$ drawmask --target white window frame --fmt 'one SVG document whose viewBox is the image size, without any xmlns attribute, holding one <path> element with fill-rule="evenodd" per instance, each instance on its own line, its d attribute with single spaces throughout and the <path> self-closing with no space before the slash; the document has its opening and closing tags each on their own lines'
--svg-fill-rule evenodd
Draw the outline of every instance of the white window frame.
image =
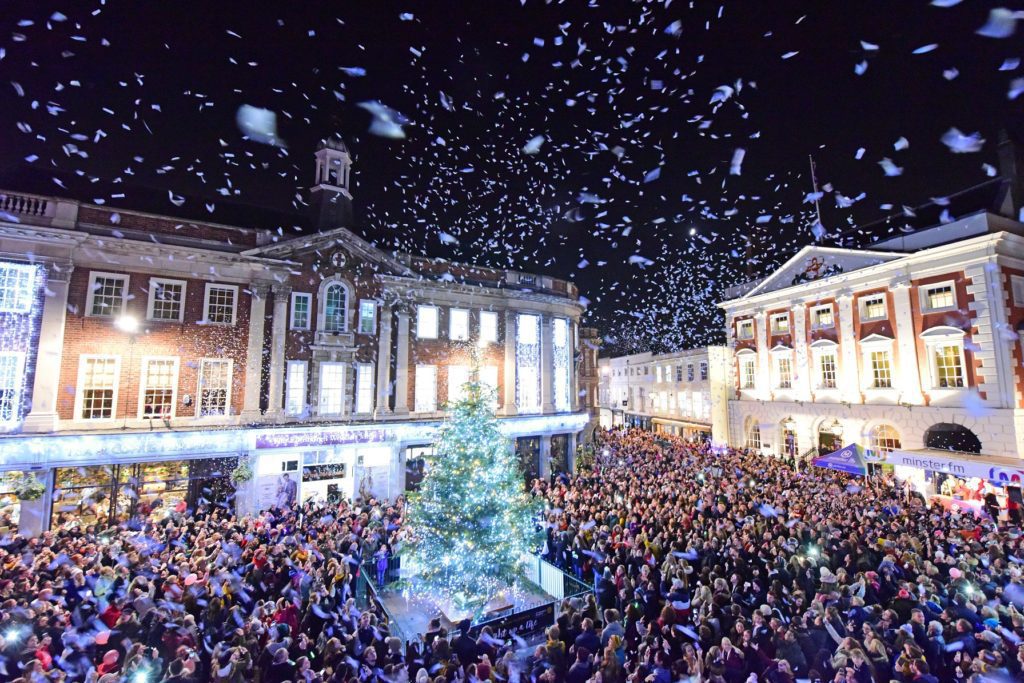
<svg viewBox="0 0 1024 683">
<path fill-rule="evenodd" d="M 772 365 L 773 385 L 774 389 L 784 392 L 793 390 L 794 386 L 794 366 L 792 349 L 783 347 L 772 350 Z M 788 386 L 782 386 L 781 360 L 788 361 L 788 368 L 789 382 Z"/>
<path fill-rule="evenodd" d="M 1011 275 L 1010 280 L 1012 300 L 1012 305 L 1016 307 L 1024 307 L 1024 276 L 1018 275 Z"/>
<path fill-rule="evenodd" d="M 376 335 L 377 331 L 377 314 L 378 302 L 373 299 L 360 299 L 356 315 L 357 319 L 357 333 L 367 335 Z M 363 309 L 364 305 L 368 305 L 372 310 L 372 314 L 370 320 L 370 328 L 368 332 L 363 329 Z"/>
<path fill-rule="evenodd" d="M 289 318 L 289 329 L 294 330 L 310 330 L 313 315 L 312 306 L 312 294 L 307 292 L 293 292 L 290 297 Z M 300 325 L 296 324 L 296 302 L 299 300 L 305 300 L 306 306 L 306 318 L 305 325 Z"/>
<path fill-rule="evenodd" d="M 229 358 L 203 358 L 199 360 L 199 371 L 197 377 L 197 387 L 194 401 L 195 409 L 195 414 L 197 418 L 215 418 L 226 417 L 231 414 L 231 404 L 233 384 L 233 359 Z M 225 404 L 223 413 L 206 415 L 202 414 L 202 395 L 204 380 L 204 369 L 208 363 L 227 363 L 227 380 Z"/>
<path fill-rule="evenodd" d="M 861 385 L 865 392 L 871 392 L 882 393 L 895 391 L 896 375 L 896 370 L 893 358 L 894 339 L 875 334 L 869 336 L 860 342 L 862 360 L 864 369 Z M 888 353 L 890 387 L 879 387 L 875 386 L 874 368 L 872 362 L 871 355 L 872 351 L 884 351 Z"/>
<path fill-rule="evenodd" d="M 330 278 L 322 282 L 318 291 L 317 328 L 318 332 L 330 335 L 348 333 L 351 329 L 352 304 L 355 292 L 353 286 L 346 280 L 339 278 Z M 340 328 L 336 330 L 327 330 L 326 322 L 327 304 L 327 290 L 334 284 L 340 285 L 344 293 L 344 301 L 342 323 Z"/>
<path fill-rule="evenodd" d="M 839 367 L 839 345 L 835 342 L 831 340 L 819 340 L 812 343 L 810 346 L 813 365 L 814 391 L 818 393 L 824 393 L 833 392 L 838 390 L 840 380 Z M 835 368 L 834 386 L 830 387 L 824 386 L 823 377 L 822 358 L 827 355 L 832 355 Z"/>
<path fill-rule="evenodd" d="M 0 296 L 0 301 L 7 302 L 6 305 L 0 305 L 0 313 L 29 313 L 32 309 L 36 294 L 36 276 L 37 266 L 30 264 L 7 262 L 0 262 L 0 283 L 10 284 L 11 296 Z"/>
<path fill-rule="evenodd" d="M 737 322 L 737 339 L 744 340 L 750 340 L 754 338 L 754 321 L 751 317 Z M 749 330 L 749 333 L 746 333 L 745 330 Z"/>
<path fill-rule="evenodd" d="M 887 299 L 885 293 L 876 293 L 863 296 L 858 299 L 858 303 L 860 318 L 861 322 L 870 322 L 884 320 L 888 319 Z M 882 308 L 882 315 L 875 317 L 869 317 L 867 313 L 869 303 L 880 299 Z"/>
<path fill-rule="evenodd" d="M 480 311 L 479 341 L 483 344 L 490 344 L 498 342 L 498 313 L 493 311 Z M 485 324 L 484 320 L 491 321 Z"/>
<path fill-rule="evenodd" d="M 203 317 L 203 323 L 207 325 L 217 325 L 227 327 L 235 325 L 238 317 L 237 315 L 239 296 L 239 286 L 235 285 L 218 283 L 206 283 L 204 290 Z M 215 322 L 211 320 L 209 314 L 212 289 L 232 290 L 233 293 L 231 317 L 230 322 L 219 321 Z"/>
<path fill-rule="evenodd" d="M 699 361 L 698 380 L 701 381 L 709 381 L 709 365 L 708 361 Z"/>
<path fill-rule="evenodd" d="M 137 416 L 140 420 L 145 419 L 150 420 L 167 418 L 173 420 L 176 416 L 178 393 L 178 387 L 180 379 L 180 359 L 176 356 L 142 356 L 139 374 L 139 380 L 137 412 Z M 154 416 L 144 417 L 145 393 L 149 387 L 149 379 L 148 366 L 151 361 L 173 361 L 173 369 L 171 395 L 171 411 L 169 416 Z"/>
<path fill-rule="evenodd" d="M 449 314 L 449 325 L 448 336 L 451 341 L 468 341 L 470 338 L 471 319 L 469 309 L 451 307 L 448 312 Z M 456 330 L 456 318 L 462 318 L 464 316 L 464 330 Z"/>
<path fill-rule="evenodd" d="M 12 385 L 8 388 L 13 392 L 12 403 L 12 420 L 4 420 L 0 416 L 0 429 L 5 425 L 9 427 L 18 423 L 22 417 L 21 410 L 24 397 L 25 365 L 26 356 L 25 352 L 17 351 L 1 351 L 0 358 L 8 357 L 13 359 Z"/>
<path fill-rule="evenodd" d="M 128 306 L 130 278 L 128 274 L 104 272 L 100 271 L 90 271 L 87 290 L 86 308 L 85 313 L 86 317 L 115 318 L 126 314 Z M 122 284 L 122 293 L 121 297 L 122 301 L 121 310 L 116 313 L 93 313 L 96 290 L 96 280 L 100 278 L 121 280 Z"/>
<path fill-rule="evenodd" d="M 472 368 L 468 365 L 455 364 L 446 366 L 448 375 L 447 382 L 447 397 L 446 402 L 451 405 L 465 396 L 465 392 L 461 386 L 472 381 Z M 453 375 L 464 373 L 465 379 L 459 385 L 458 378 Z"/>
<path fill-rule="evenodd" d="M 345 414 L 345 400 L 348 364 L 343 362 L 325 361 L 321 361 L 318 366 L 318 398 L 317 409 L 318 415 L 328 417 L 339 417 Z M 324 405 L 325 387 L 323 382 L 325 368 L 341 368 L 341 385 L 340 389 L 341 393 L 337 411 L 325 412 Z"/>
<path fill-rule="evenodd" d="M 925 344 L 928 361 L 930 388 L 932 392 L 960 392 L 968 389 L 968 380 L 965 347 L 965 339 L 966 333 L 961 329 L 949 326 L 938 326 L 927 329 L 919 335 Z M 941 346 L 957 346 L 959 354 L 962 387 L 943 387 L 939 385 L 937 360 L 935 352 Z"/>
<path fill-rule="evenodd" d="M 739 385 L 741 391 L 752 391 L 756 389 L 757 379 L 757 357 L 755 352 L 749 349 L 745 349 L 737 352 L 736 356 L 738 361 Z M 746 386 L 746 371 L 745 367 L 748 363 L 752 369 L 751 376 L 753 380 L 750 386 Z"/>
<path fill-rule="evenodd" d="M 831 329 L 835 328 L 835 311 L 832 304 L 825 304 L 817 306 L 811 308 L 811 329 L 817 330 L 826 329 Z M 818 313 L 827 310 L 830 315 L 830 322 L 827 324 L 820 324 L 818 320 Z"/>
<path fill-rule="evenodd" d="M 175 322 L 180 323 L 184 321 L 184 312 L 186 300 L 187 288 L 187 282 L 183 280 L 158 277 L 150 277 L 148 290 L 146 320 L 154 322 Z M 181 298 L 177 318 L 153 318 L 156 301 L 155 295 L 158 289 L 164 285 L 181 285 Z"/>
<path fill-rule="evenodd" d="M 418 364 L 415 366 L 414 407 L 414 412 L 419 413 L 432 413 L 437 411 L 437 366 L 429 364 Z M 427 391 L 425 379 L 429 376 L 432 378 L 431 386 L 432 391 Z"/>
<path fill-rule="evenodd" d="M 306 414 L 308 407 L 307 403 L 308 391 L 308 362 L 303 360 L 288 360 L 286 364 L 285 387 L 285 402 L 284 409 L 287 416 L 297 417 Z M 294 380 L 292 369 L 300 367 L 302 376 L 301 381 L 301 402 L 296 411 L 291 399 L 297 388 L 291 385 Z"/>
<path fill-rule="evenodd" d="M 375 388 L 374 363 L 359 362 L 355 364 L 355 382 L 354 413 L 360 415 L 372 415 L 374 408 L 374 394 Z"/>
<path fill-rule="evenodd" d="M 773 335 L 786 335 L 791 333 L 792 329 L 791 330 L 790 313 L 777 313 L 770 316 L 770 330 Z M 784 329 L 779 327 L 777 322 L 784 319 L 786 326 Z"/>
<path fill-rule="evenodd" d="M 948 281 L 927 284 L 919 287 L 921 307 L 921 311 L 926 314 L 950 311 L 958 309 L 958 301 L 955 281 L 950 280 Z M 938 308 L 931 308 L 929 304 L 930 298 L 930 292 L 942 288 L 950 288 L 952 302 L 951 305 Z"/>
<path fill-rule="evenodd" d="M 120 380 L 122 365 L 120 356 L 111 354 L 80 354 L 79 363 L 76 385 L 73 421 L 88 424 L 102 424 L 112 422 L 118 418 Z M 84 398 L 86 367 L 88 360 L 111 359 L 115 360 L 111 416 L 107 418 L 83 418 L 82 413 Z"/>
<path fill-rule="evenodd" d="M 437 305 L 417 304 L 416 317 L 416 339 L 437 339 L 439 332 L 439 325 L 440 309 Z M 433 321 L 432 330 L 425 328 L 423 313 L 430 308 L 433 312 Z"/>
</svg>

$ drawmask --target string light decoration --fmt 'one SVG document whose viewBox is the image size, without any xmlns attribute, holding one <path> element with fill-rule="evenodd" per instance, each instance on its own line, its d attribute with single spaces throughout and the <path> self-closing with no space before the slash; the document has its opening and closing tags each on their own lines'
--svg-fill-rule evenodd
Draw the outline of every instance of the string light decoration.
<svg viewBox="0 0 1024 683">
<path fill-rule="evenodd" d="M 521 576 L 521 557 L 535 550 L 539 540 L 534 525 L 539 508 L 524 489 L 524 477 L 510 440 L 503 434 L 492 410 L 491 389 L 480 383 L 477 372 L 465 386 L 463 398 L 449 407 L 449 418 L 441 425 L 435 445 L 435 454 L 427 457 L 427 473 L 418 492 L 410 495 L 407 526 L 412 536 L 404 550 L 416 572 L 411 581 L 415 592 L 425 592 L 475 616 L 494 598 L 517 583 Z"/>
<path fill-rule="evenodd" d="M 39 334 L 38 327 L 42 306 L 41 286 L 43 269 L 40 265 L 9 262 L 0 262 L 0 432 L 11 431 L 20 426 L 25 410 L 25 399 L 29 390 L 29 378 L 34 368 L 35 354 Z"/>
</svg>

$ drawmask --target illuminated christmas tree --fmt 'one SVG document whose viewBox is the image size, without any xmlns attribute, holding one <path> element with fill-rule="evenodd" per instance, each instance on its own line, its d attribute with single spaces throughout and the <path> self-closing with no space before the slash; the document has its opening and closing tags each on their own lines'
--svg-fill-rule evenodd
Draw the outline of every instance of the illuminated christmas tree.
<svg viewBox="0 0 1024 683">
<path fill-rule="evenodd" d="M 510 440 L 501 433 L 492 409 L 492 390 L 475 378 L 464 386 L 464 397 L 449 407 L 449 416 L 440 429 L 433 456 L 428 459 L 426 475 L 418 493 L 411 494 L 407 523 L 412 535 L 406 551 L 414 569 L 416 591 L 426 591 L 442 601 L 449 601 L 461 610 L 477 612 L 490 600 L 517 582 L 522 555 L 536 550 L 535 520 L 539 509 L 524 488 L 524 478 Z"/>
</svg>

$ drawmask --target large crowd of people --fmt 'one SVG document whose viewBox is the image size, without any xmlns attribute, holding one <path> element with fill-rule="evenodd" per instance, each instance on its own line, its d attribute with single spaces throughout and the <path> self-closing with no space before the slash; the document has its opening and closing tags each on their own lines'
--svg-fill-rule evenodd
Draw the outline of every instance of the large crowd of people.
<svg viewBox="0 0 1024 683">
<path fill-rule="evenodd" d="M 498 640 L 492 632 L 449 634 L 439 623 L 407 644 L 393 635 L 380 609 L 356 600 L 359 571 L 385 569 L 389 550 L 402 548 L 404 501 L 360 500 L 329 505 L 309 503 L 238 517 L 222 506 L 175 512 L 160 520 L 105 529 L 70 524 L 31 539 L 11 534 L 0 541 L 0 683 L 68 681 L 95 683 L 316 683 L 659 683 L 836 681 L 847 683 L 1024 680 L 1024 594 L 1021 537 L 1016 525 L 937 506 L 932 507 L 883 475 L 866 480 L 744 451 L 713 452 L 708 446 L 634 430 L 599 432 L 595 461 L 583 471 L 530 485 L 543 504 L 546 559 L 595 586 L 592 594 L 564 602 L 543 643 L 530 648 L 520 639 Z"/>
</svg>

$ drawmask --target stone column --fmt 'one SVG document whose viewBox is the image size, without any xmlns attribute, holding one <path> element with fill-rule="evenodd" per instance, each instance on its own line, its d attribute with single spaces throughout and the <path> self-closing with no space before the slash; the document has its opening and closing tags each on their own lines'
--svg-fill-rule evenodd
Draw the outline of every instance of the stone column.
<svg viewBox="0 0 1024 683">
<path fill-rule="evenodd" d="M 30 412 L 26 416 L 23 426 L 23 432 L 46 433 L 55 431 L 59 422 L 56 407 L 59 394 L 61 366 L 69 281 L 73 268 L 69 264 L 58 270 L 55 264 L 46 264 L 45 295 L 41 317 L 40 335 L 35 363 Z"/>
<path fill-rule="evenodd" d="M 516 396 L 516 350 L 517 312 L 508 309 L 505 314 L 505 341 L 504 364 L 503 399 L 503 414 L 507 416 L 517 415 Z"/>
<path fill-rule="evenodd" d="M 241 416 L 243 422 L 259 421 L 260 417 L 260 399 L 264 330 L 266 307 L 266 299 L 270 288 L 268 283 L 254 283 L 249 286 L 251 294 L 248 343 L 246 356 L 245 379 L 243 405 Z"/>
<path fill-rule="evenodd" d="M 399 415 L 409 415 L 408 399 L 409 381 L 409 356 L 410 334 L 410 315 L 408 310 L 402 308 L 397 311 L 398 321 L 396 363 L 396 391 L 394 414 Z"/>
<path fill-rule="evenodd" d="M 771 391 L 771 382 L 770 373 L 771 359 L 768 347 L 769 330 L 767 329 L 768 323 L 766 314 L 762 311 L 754 314 L 754 329 L 757 358 L 757 369 L 755 393 L 756 397 L 762 399 L 767 399 Z"/>
<path fill-rule="evenodd" d="M 577 433 L 571 433 L 568 435 L 567 458 L 567 468 L 569 474 L 574 474 L 576 470 L 576 460 L 577 438 Z"/>
<path fill-rule="evenodd" d="M 376 396 L 375 417 L 380 418 L 391 414 L 391 409 L 389 403 L 391 376 L 391 367 L 390 362 L 391 354 L 392 312 L 389 306 L 384 305 L 381 310 L 379 325 L 379 333 L 376 374 Z"/>
<path fill-rule="evenodd" d="M 895 319 L 893 325 L 896 335 L 896 343 L 898 356 L 895 362 L 899 365 L 895 368 L 898 378 L 894 377 L 893 385 L 901 388 L 900 402 L 919 405 L 924 403 L 917 349 L 917 340 L 915 332 L 911 305 L 909 280 L 902 280 L 889 284 L 893 299 Z"/>
<path fill-rule="evenodd" d="M 546 480 L 550 477 L 551 471 L 551 435 L 542 435 L 540 438 L 540 447 L 539 478 Z"/>
<path fill-rule="evenodd" d="M 809 401 L 811 397 L 813 366 L 808 347 L 807 335 L 806 306 L 802 303 L 792 308 L 793 329 L 791 331 L 791 338 L 793 342 L 794 353 L 793 370 L 793 394 L 795 399 L 799 401 Z"/>
<path fill-rule="evenodd" d="M 36 537 L 49 528 L 48 511 L 51 509 L 55 470 L 50 469 L 40 471 L 28 472 L 28 476 L 34 476 L 42 482 L 45 488 L 43 496 L 35 500 L 20 502 L 20 513 L 18 529 L 18 533 L 26 537 Z"/>
<path fill-rule="evenodd" d="M 269 382 L 269 394 L 267 415 L 268 419 L 277 420 L 283 418 L 283 394 L 285 359 L 285 346 L 287 330 L 287 322 L 288 306 L 291 290 L 290 286 L 276 283 L 273 287 L 274 298 L 272 320 L 271 352 Z"/>
<path fill-rule="evenodd" d="M 858 362 L 858 351 L 853 322 L 853 297 L 849 292 L 838 294 L 840 355 L 839 382 L 840 396 L 841 400 L 853 404 L 861 404 L 861 386 L 859 381 Z"/>
<path fill-rule="evenodd" d="M 539 324 L 541 355 L 541 411 L 545 414 L 549 414 L 555 411 L 553 396 L 553 350 L 554 318 L 546 314 L 539 316 Z"/>
</svg>

